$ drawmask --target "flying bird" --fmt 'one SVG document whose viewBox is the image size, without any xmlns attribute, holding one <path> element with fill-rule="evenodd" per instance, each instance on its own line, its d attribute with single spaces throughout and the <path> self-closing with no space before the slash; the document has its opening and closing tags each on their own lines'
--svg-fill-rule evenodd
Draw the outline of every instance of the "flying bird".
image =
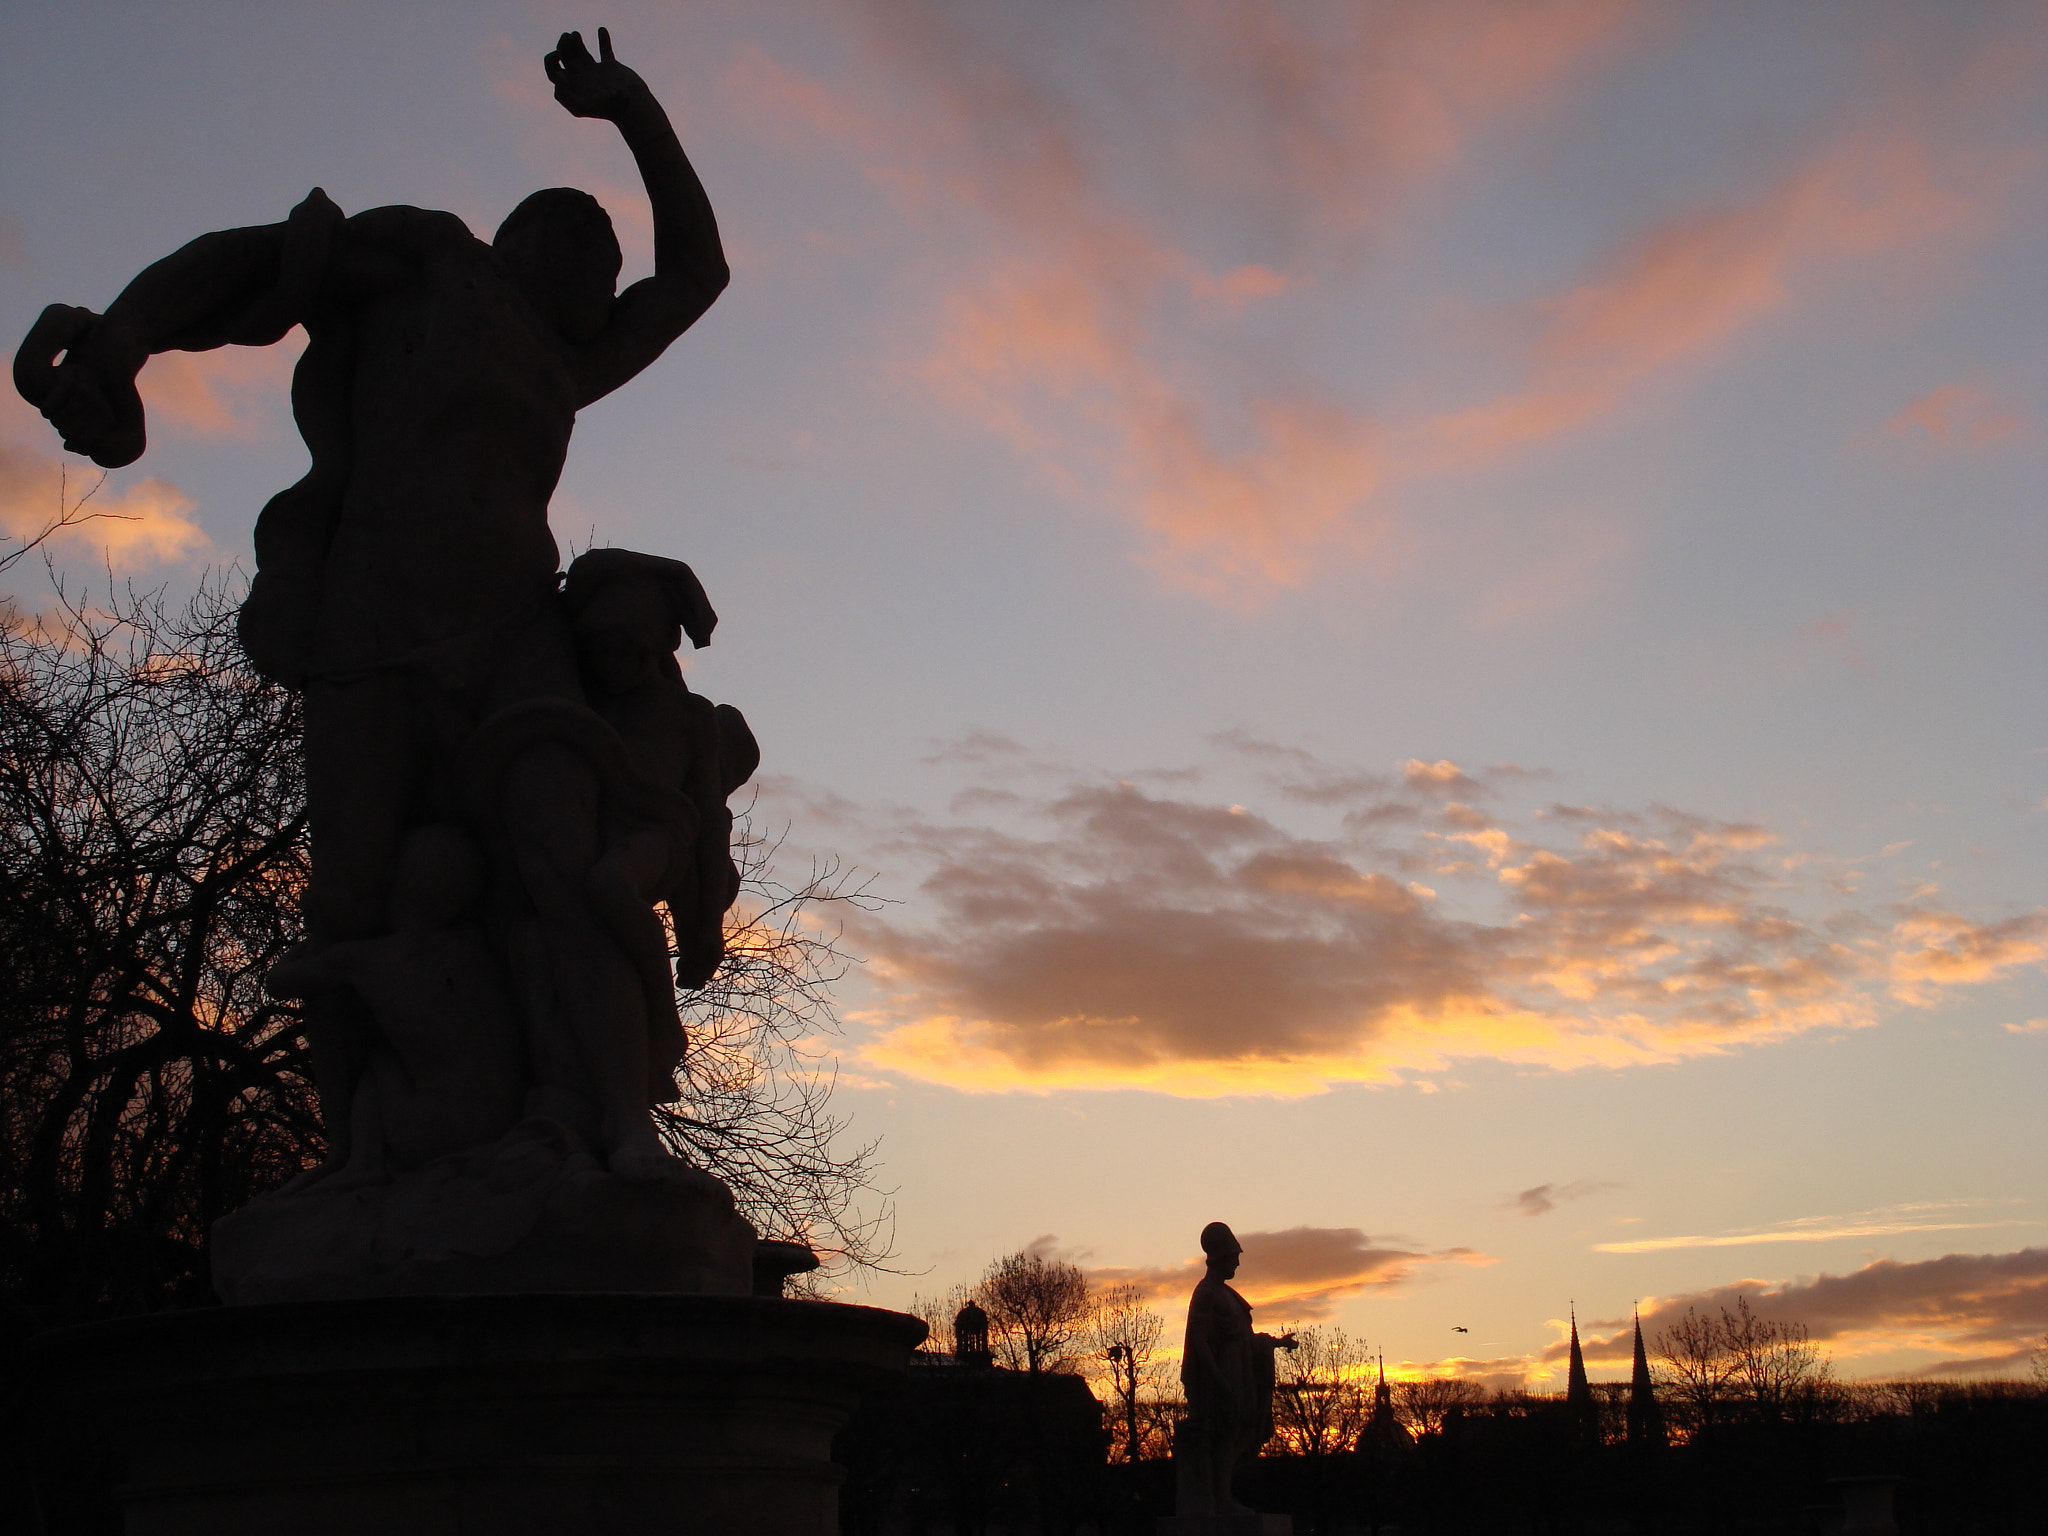
<svg viewBox="0 0 2048 1536">
<path fill-rule="evenodd" d="M 1469 1333 L 1469 1328 L 1462 1326 L 1454 1326 L 1453 1331 L 1461 1333 Z"/>
</svg>

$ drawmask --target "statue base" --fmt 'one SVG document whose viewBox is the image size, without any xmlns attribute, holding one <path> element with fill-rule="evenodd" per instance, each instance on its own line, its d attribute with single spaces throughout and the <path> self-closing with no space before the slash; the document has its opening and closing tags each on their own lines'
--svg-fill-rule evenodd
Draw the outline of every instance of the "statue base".
<svg viewBox="0 0 2048 1536">
<path fill-rule="evenodd" d="M 467 1536 L 645 1536 L 649 1532 L 827 1536 L 836 1531 L 839 1470 L 830 1460 L 832 1438 L 866 1385 L 905 1368 L 925 1329 L 914 1317 L 853 1305 L 726 1296 L 509 1295 L 402 1298 L 207 1309 L 54 1330 L 33 1346 L 51 1377 L 92 1400 L 128 1467 L 119 1495 L 129 1536 Z"/>
<path fill-rule="evenodd" d="M 748 1295 L 754 1287 L 755 1232 L 735 1211 L 730 1191 L 715 1177 L 677 1161 L 664 1177 L 628 1177 L 607 1172 L 573 1130 L 552 1120 L 528 1119 L 488 1146 L 443 1158 L 384 1182 L 347 1185 L 340 1176 L 266 1195 L 213 1225 L 212 1261 L 215 1290 L 230 1306 L 402 1296 L 600 1292 Z"/>
<path fill-rule="evenodd" d="M 1292 1517 L 1283 1514 L 1240 1513 L 1215 1515 L 1177 1515 L 1158 1518 L 1154 1524 L 1155 1536 L 1292 1536 Z"/>
</svg>

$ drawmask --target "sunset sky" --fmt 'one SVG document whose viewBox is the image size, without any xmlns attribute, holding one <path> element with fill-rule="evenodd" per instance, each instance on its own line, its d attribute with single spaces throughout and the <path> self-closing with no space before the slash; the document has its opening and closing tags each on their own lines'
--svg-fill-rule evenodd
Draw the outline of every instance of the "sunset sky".
<svg viewBox="0 0 2048 1536">
<path fill-rule="evenodd" d="M 1979 3 L 1111 3 L 107 4 L 15 0 L 0 108 L 0 331 L 14 342 L 49 301 L 104 306 L 144 264 L 208 229 L 277 221 L 316 184 L 350 213 L 393 202 L 454 210 L 482 237 L 531 189 L 579 185 L 612 211 L 632 280 L 652 264 L 645 202 L 617 133 L 554 105 L 539 60 L 563 28 L 602 25 L 667 106 L 719 212 L 735 277 L 727 295 L 660 363 L 582 418 L 552 515 L 564 549 L 617 544 L 689 560 L 723 619 L 692 685 L 745 711 L 765 749 L 756 823 L 788 834 L 786 872 L 836 856 L 888 904 L 851 916 L 838 1099 L 895 1189 L 897 1266 L 847 1297 L 898 1307 L 1030 1242 L 1180 1305 L 1207 1220 L 1248 1236 L 1242 1286 L 1266 1323 L 1335 1321 L 1403 1365 L 1556 1386 L 1566 1306 L 1575 1301 L 1597 1378 L 1626 1372 L 1625 1325 L 1735 1295 L 1809 1326 L 1847 1376 L 2008 1369 L 2048 1332 L 2048 688 L 2048 290 L 2048 8 Z M 144 372 L 151 450 L 109 480 L 65 564 L 175 586 L 248 554 L 255 511 L 305 463 L 284 399 L 298 334 L 276 349 L 162 357 Z M 57 442 L 10 391 L 0 405 L 0 517 L 18 533 L 55 504 Z"/>
</svg>

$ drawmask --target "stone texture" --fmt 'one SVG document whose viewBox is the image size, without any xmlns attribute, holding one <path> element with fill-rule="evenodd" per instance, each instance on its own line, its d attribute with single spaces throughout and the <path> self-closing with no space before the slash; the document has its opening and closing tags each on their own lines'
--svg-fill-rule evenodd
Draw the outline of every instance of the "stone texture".
<svg viewBox="0 0 2048 1536">
<path fill-rule="evenodd" d="M 447 1157 L 386 1182 L 340 1187 L 332 1179 L 263 1197 L 214 1225 L 212 1255 L 215 1289 L 230 1305 L 389 1296 L 565 1292 L 655 1292 L 745 1295 L 754 1289 L 755 1235 L 720 1180 L 676 1162 L 668 1177 L 633 1177 L 607 1172 L 568 1127 L 530 1119 L 487 1148 Z"/>
<path fill-rule="evenodd" d="M 917 1319 L 869 1308 L 749 1297 L 586 1296 L 444 1297 L 237 1307 L 124 1320 L 45 1335 L 39 1351 L 74 1389 L 94 1399 L 128 1461 L 122 1490 L 129 1536 L 605 1536 L 746 1532 L 772 1536 L 823 1536 L 837 1530 L 837 1472 L 830 1442 L 866 1385 L 903 1367 L 925 1331 Z"/>
</svg>

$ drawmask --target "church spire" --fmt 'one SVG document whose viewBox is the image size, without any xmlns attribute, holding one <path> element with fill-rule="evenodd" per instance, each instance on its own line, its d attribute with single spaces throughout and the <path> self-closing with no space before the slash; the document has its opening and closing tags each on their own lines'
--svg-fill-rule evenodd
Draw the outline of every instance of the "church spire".
<svg viewBox="0 0 2048 1536">
<path fill-rule="evenodd" d="M 1575 1410 L 1591 1402 L 1592 1397 L 1576 1323 L 1574 1303 L 1571 1313 L 1569 1351 L 1569 1364 L 1566 1400 Z"/>
<path fill-rule="evenodd" d="M 1661 1411 L 1656 1398 L 1641 1326 L 1638 1306 L 1634 1320 L 1634 1357 L 1627 1412 L 1627 1436 L 1629 1445 L 1640 1448 L 1664 1443 L 1665 1435 Z"/>
<path fill-rule="evenodd" d="M 1596 1444 L 1600 1441 L 1599 1411 L 1586 1372 L 1574 1305 L 1571 1312 L 1569 1352 L 1569 1367 L 1566 1396 L 1566 1413 L 1575 1424 L 1578 1435 L 1587 1443 Z"/>
<path fill-rule="evenodd" d="M 1378 1358 L 1378 1378 L 1374 1393 L 1374 1404 L 1371 1416 L 1360 1437 L 1360 1449 L 1372 1448 L 1381 1451 L 1403 1450 L 1412 1442 L 1407 1428 L 1401 1424 L 1394 1410 L 1390 1386 L 1385 1377 L 1383 1352 Z"/>
</svg>

